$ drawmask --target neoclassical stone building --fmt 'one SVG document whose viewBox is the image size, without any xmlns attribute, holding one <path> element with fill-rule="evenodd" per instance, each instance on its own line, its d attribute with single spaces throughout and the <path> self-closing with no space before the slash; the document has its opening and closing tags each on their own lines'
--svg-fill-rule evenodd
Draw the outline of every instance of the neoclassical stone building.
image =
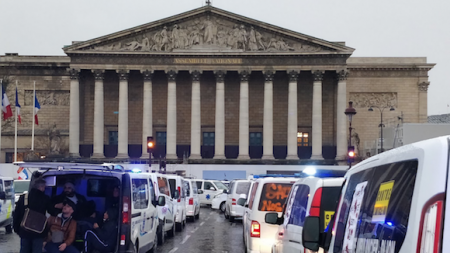
<svg viewBox="0 0 450 253">
<path fill-rule="evenodd" d="M 36 151 L 42 154 L 48 153 L 49 131 L 55 123 L 61 135 L 61 153 L 75 157 L 103 159 L 130 159 L 147 158 L 145 143 L 148 135 L 156 138 L 157 148 L 154 156 L 170 159 L 188 158 L 199 162 L 202 158 L 247 160 L 254 159 L 304 160 L 310 162 L 334 163 L 345 158 L 348 142 L 348 122 L 344 114 L 350 99 L 357 111 L 352 123 L 359 137 L 357 143 L 362 154 L 362 143 L 377 139 L 379 134 L 380 111 L 367 111 L 370 106 L 394 108 L 385 110 L 383 117 L 392 118 L 402 113 L 404 122 L 427 122 L 427 102 L 428 72 L 434 65 L 422 58 L 350 57 L 354 50 L 341 42 L 331 42 L 258 21 L 207 5 L 181 14 L 87 41 L 77 42 L 63 48 L 65 56 L 24 56 L 9 54 L 0 57 L 0 74 L 11 82 L 6 89 L 13 106 L 15 88 L 11 81 L 17 80 L 19 84 L 19 101 L 22 105 L 22 118 L 30 119 L 19 127 L 19 153 L 23 153 L 30 149 L 33 81 L 36 81 L 37 97 L 41 101 L 40 125 L 36 127 Z M 4 122 L 2 132 L 2 160 L 11 160 L 11 153 L 14 147 L 12 123 Z"/>
</svg>

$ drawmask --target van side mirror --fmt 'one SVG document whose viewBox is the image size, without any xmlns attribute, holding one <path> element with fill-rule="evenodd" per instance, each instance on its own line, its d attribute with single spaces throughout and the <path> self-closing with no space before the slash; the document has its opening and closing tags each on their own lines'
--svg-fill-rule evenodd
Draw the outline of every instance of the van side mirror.
<svg viewBox="0 0 450 253">
<path fill-rule="evenodd" d="M 276 212 L 272 213 L 267 213 L 265 216 L 265 222 L 269 224 L 277 225 L 281 225 L 284 221 L 284 219 L 283 217 L 281 218 L 278 217 L 278 213 L 274 213 Z"/>
<path fill-rule="evenodd" d="M 213 191 L 217 191 L 216 190 L 214 187 L 210 187 L 209 190 Z"/>
<path fill-rule="evenodd" d="M 223 191 L 224 194 L 228 194 L 228 192 L 225 188 Z"/>
<path fill-rule="evenodd" d="M 320 237 L 320 221 L 319 217 L 313 217 L 309 216 L 305 218 L 302 236 L 302 243 L 304 247 L 312 251 L 318 251 L 319 249 Z"/>
<path fill-rule="evenodd" d="M 1 200 L 5 200 L 6 198 L 6 193 L 4 192 L 0 192 L 0 198 Z"/>
<path fill-rule="evenodd" d="M 200 188 L 197 192 L 197 194 L 203 194 L 204 193 L 202 189 L 201 191 Z"/>
<path fill-rule="evenodd" d="M 165 206 L 166 204 L 166 200 L 164 196 L 159 196 L 158 201 L 158 206 Z"/>
</svg>

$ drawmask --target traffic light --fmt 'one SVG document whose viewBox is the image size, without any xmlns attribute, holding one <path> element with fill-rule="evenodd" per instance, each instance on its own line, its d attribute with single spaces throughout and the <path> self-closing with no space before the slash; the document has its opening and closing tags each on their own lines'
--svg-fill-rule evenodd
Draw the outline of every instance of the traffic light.
<svg viewBox="0 0 450 253">
<path fill-rule="evenodd" d="M 155 145 L 154 141 L 152 136 L 148 136 L 147 139 L 147 151 L 148 153 L 152 153 L 154 151 Z"/>
<path fill-rule="evenodd" d="M 349 146 L 348 148 L 348 152 L 347 154 L 349 163 L 350 163 L 354 162 L 356 154 L 355 155 L 355 151 L 354 146 Z"/>
</svg>

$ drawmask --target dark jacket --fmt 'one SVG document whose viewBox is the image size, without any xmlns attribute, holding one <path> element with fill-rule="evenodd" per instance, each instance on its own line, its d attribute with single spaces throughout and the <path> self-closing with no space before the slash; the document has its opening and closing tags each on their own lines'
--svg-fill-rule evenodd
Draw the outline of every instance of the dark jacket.
<svg viewBox="0 0 450 253">
<path fill-rule="evenodd" d="M 102 227 L 95 229 L 94 231 L 97 235 L 99 239 L 110 247 L 115 246 L 116 242 L 117 242 L 118 218 L 118 213 L 117 208 L 111 208 L 107 210 L 107 211 L 109 218 L 105 220 L 102 226 Z"/>
<path fill-rule="evenodd" d="M 79 220 L 82 216 L 83 211 L 86 207 L 86 198 L 82 195 L 75 193 L 75 194 L 77 198 L 77 202 L 76 207 L 72 216 L 75 220 Z M 52 207 L 51 211 L 49 212 L 52 216 L 56 216 L 63 211 L 62 210 L 54 207 L 57 204 L 65 202 L 67 200 L 69 200 L 64 193 L 61 194 L 56 196 L 51 199 Z"/>
<path fill-rule="evenodd" d="M 24 206 L 25 194 L 22 194 L 16 204 L 15 210 L 13 218 L 13 223 L 14 231 L 19 234 L 20 237 L 29 239 L 38 238 L 42 238 L 46 236 L 47 230 L 40 234 L 33 232 L 26 231 L 21 228 L 20 225 L 22 221 L 26 207 Z M 44 194 L 46 193 L 34 188 L 29 191 L 28 197 L 28 208 L 35 211 L 45 215 L 47 211 L 51 208 L 51 204 L 50 197 Z"/>
</svg>

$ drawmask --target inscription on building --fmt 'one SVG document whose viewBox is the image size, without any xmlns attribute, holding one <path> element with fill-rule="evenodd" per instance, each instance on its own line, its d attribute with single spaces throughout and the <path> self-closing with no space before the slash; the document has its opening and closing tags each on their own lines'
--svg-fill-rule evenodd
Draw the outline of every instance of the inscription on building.
<svg viewBox="0 0 450 253">
<path fill-rule="evenodd" d="M 174 58 L 174 64 L 241 64 L 243 63 L 242 59 L 238 58 L 229 58 L 225 59 L 211 58 Z"/>
</svg>

